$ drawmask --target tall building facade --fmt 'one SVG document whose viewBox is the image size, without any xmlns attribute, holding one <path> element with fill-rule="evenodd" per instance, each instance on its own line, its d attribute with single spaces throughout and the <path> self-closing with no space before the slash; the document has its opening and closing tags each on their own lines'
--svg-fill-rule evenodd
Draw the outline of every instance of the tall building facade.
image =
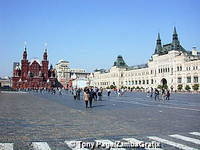
<svg viewBox="0 0 200 150">
<path fill-rule="evenodd" d="M 16 89 L 35 88 L 51 88 L 55 86 L 55 81 L 56 81 L 54 69 L 53 70 L 52 64 L 49 69 L 49 62 L 47 58 L 48 57 L 47 53 L 47 49 L 45 49 L 45 51 L 43 55 L 43 59 L 41 62 L 37 59 L 32 59 L 30 62 L 27 58 L 27 49 L 26 46 L 23 53 L 23 57 L 21 61 L 21 64 L 17 62 L 14 62 L 13 67 L 12 88 Z"/>
<path fill-rule="evenodd" d="M 146 64 L 134 66 L 128 66 L 123 59 L 122 56 L 118 56 L 112 67 L 108 71 L 104 70 L 97 70 L 90 75 L 90 85 L 104 88 L 109 87 L 112 85 L 118 88 L 124 87 L 133 88 L 147 88 L 151 87 L 156 88 L 159 86 L 166 86 L 172 90 L 178 90 L 178 87 L 182 87 L 183 90 L 188 85 L 192 91 L 192 86 L 195 84 L 199 85 L 200 81 L 200 54 L 195 47 L 190 51 L 185 50 L 181 45 L 175 27 L 174 29 L 172 38 L 172 42 L 168 44 L 162 45 L 160 35 L 159 33 L 156 43 L 155 51 L 151 57 Z"/>
<path fill-rule="evenodd" d="M 82 79 L 86 79 L 88 77 L 89 73 L 88 73 L 83 69 L 73 69 L 69 67 L 69 62 L 64 60 L 60 60 L 55 66 L 56 76 L 59 82 L 66 88 L 71 87 L 72 85 L 72 80 L 79 79 L 77 78 Z"/>
</svg>

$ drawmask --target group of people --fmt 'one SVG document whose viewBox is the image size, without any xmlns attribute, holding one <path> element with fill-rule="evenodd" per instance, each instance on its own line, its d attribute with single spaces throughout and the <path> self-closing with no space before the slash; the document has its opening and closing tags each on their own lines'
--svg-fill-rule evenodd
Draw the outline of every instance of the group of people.
<svg viewBox="0 0 200 150">
<path fill-rule="evenodd" d="M 122 88 L 123 89 L 117 89 L 116 92 L 118 96 L 120 96 L 125 95 L 123 94 L 127 91 L 126 90 Z"/>
<path fill-rule="evenodd" d="M 74 100 L 80 100 L 80 96 L 81 90 L 79 87 L 78 89 L 74 89 L 72 90 L 72 94 L 74 98 Z"/>
<path fill-rule="evenodd" d="M 95 100 L 100 100 L 100 101 L 102 100 L 102 96 L 103 90 L 102 88 L 99 89 L 95 87 L 94 88 L 90 87 L 85 87 L 84 89 L 83 98 L 85 102 L 86 108 L 88 108 L 88 101 L 89 103 L 89 107 L 92 108 L 92 101 Z"/>
<path fill-rule="evenodd" d="M 102 99 L 103 90 L 101 87 L 100 89 L 96 87 L 85 87 L 83 90 L 80 88 L 75 88 L 71 90 L 71 92 L 73 96 L 74 100 L 80 100 L 81 94 L 82 90 L 83 91 L 83 99 L 85 102 L 86 108 L 92 108 L 92 104 L 93 100 L 97 101 L 97 100 L 101 101 Z"/>
<path fill-rule="evenodd" d="M 84 89 L 78 88 L 67 89 L 59 88 L 55 88 L 47 89 L 43 88 L 37 89 L 29 89 L 40 93 L 43 94 L 47 93 L 55 95 L 57 92 L 60 96 L 65 90 L 67 93 L 69 89 L 69 91 L 73 96 L 74 100 L 79 100 L 81 99 L 82 91 L 83 93 L 83 99 L 85 103 L 85 107 L 88 108 L 92 108 L 93 99 L 95 101 L 99 100 L 100 101 L 102 100 L 103 90 L 103 88 L 91 87 L 85 87 Z M 155 88 L 154 90 L 151 86 L 151 88 L 146 89 L 147 95 L 147 97 L 150 97 L 155 99 L 156 100 L 169 100 L 170 98 L 170 91 L 167 89 L 159 89 Z M 120 96 L 124 95 L 127 91 L 128 90 L 121 88 L 123 89 L 115 89 L 112 91 L 113 90 L 111 89 L 107 89 L 107 96 L 109 97 L 113 91 L 116 95 Z"/>
<path fill-rule="evenodd" d="M 148 89 L 147 92 L 147 97 L 153 97 L 153 93 L 154 95 L 154 99 L 157 100 L 162 100 L 160 99 L 165 100 L 169 100 L 170 98 L 170 91 L 167 89 L 161 89 L 160 91 L 156 88 L 153 90 L 152 86 L 149 91 Z"/>
</svg>

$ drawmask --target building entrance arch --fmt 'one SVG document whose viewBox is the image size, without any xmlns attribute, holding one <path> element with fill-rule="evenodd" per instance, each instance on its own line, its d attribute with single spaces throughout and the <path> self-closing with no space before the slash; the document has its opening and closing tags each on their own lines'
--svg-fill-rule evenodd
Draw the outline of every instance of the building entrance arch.
<svg viewBox="0 0 200 150">
<path fill-rule="evenodd" d="M 167 81 L 164 77 L 161 81 L 161 85 L 164 86 L 166 86 L 167 85 Z"/>
</svg>

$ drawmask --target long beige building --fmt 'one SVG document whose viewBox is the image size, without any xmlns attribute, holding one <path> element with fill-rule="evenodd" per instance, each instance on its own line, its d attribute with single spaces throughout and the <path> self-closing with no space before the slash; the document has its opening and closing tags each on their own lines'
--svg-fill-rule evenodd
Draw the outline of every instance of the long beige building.
<svg viewBox="0 0 200 150">
<path fill-rule="evenodd" d="M 189 51 L 185 50 L 181 45 L 178 39 L 178 35 L 175 27 L 172 38 L 172 42 L 168 44 L 162 45 L 159 33 L 157 38 L 155 51 L 154 53 L 146 64 L 134 66 L 128 66 L 123 59 L 122 56 L 118 56 L 116 61 L 115 61 L 113 66 L 107 71 L 102 69 L 96 71 L 90 75 L 90 85 L 93 86 L 106 88 L 112 85 L 118 88 L 124 87 L 131 88 L 144 88 L 144 89 L 152 87 L 152 88 L 156 88 L 160 85 L 165 86 L 172 90 L 177 90 L 181 85 L 183 90 L 185 89 L 186 85 L 190 86 L 191 90 L 194 83 L 199 85 L 200 81 L 200 54 L 195 47 Z"/>
</svg>

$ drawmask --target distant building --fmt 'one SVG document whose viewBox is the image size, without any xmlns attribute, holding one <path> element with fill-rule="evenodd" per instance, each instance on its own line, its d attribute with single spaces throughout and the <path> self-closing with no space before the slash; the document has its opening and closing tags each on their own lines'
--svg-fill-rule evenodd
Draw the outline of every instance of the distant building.
<svg viewBox="0 0 200 150">
<path fill-rule="evenodd" d="M 69 62 L 64 60 L 60 60 L 55 66 L 56 76 L 58 80 L 65 88 L 73 86 L 72 85 L 72 79 L 73 81 L 72 76 L 75 75 L 76 77 L 77 78 L 87 78 L 89 74 L 90 73 L 88 73 L 83 69 L 71 69 L 69 66 Z"/>
<path fill-rule="evenodd" d="M 21 60 L 21 64 L 17 62 L 14 62 L 13 67 L 13 68 L 12 87 L 16 89 L 33 88 L 49 88 L 54 87 L 56 83 L 54 82 L 56 81 L 54 69 L 51 65 L 49 69 L 49 62 L 47 59 L 47 49 L 45 49 L 45 51 L 43 55 L 43 59 L 41 62 L 37 59 L 33 59 L 29 61 L 28 62 L 27 55 L 27 50 L 25 47 L 23 54 L 23 59 Z"/>
<path fill-rule="evenodd" d="M 3 77 L 5 78 L 0 78 L 0 88 L 11 87 L 12 86 L 11 82 L 11 78 L 9 77 Z"/>
<path fill-rule="evenodd" d="M 172 38 L 172 42 L 168 44 L 162 45 L 159 33 L 157 38 L 155 51 L 147 63 L 147 64 L 132 66 L 128 66 L 123 59 L 122 56 L 118 56 L 116 61 L 115 61 L 113 66 L 107 71 L 101 69 L 96 71 L 90 75 L 90 85 L 104 88 L 112 86 L 116 86 L 118 88 L 124 87 L 131 88 L 147 88 L 151 87 L 156 88 L 159 86 L 163 86 L 167 87 L 172 90 L 179 90 L 182 86 L 182 90 L 185 90 L 186 86 L 192 88 L 195 84 L 199 86 L 200 80 L 200 54 L 195 47 L 190 51 L 185 50 L 180 43 L 177 32 L 175 27 Z"/>
<path fill-rule="evenodd" d="M 75 73 L 74 73 L 71 78 L 70 83 L 71 81 L 71 87 L 74 88 L 82 88 L 82 89 L 88 86 L 89 86 L 89 82 L 88 78 L 83 77 L 85 78 L 79 78 L 81 77 L 77 78 L 77 77 Z"/>
</svg>

